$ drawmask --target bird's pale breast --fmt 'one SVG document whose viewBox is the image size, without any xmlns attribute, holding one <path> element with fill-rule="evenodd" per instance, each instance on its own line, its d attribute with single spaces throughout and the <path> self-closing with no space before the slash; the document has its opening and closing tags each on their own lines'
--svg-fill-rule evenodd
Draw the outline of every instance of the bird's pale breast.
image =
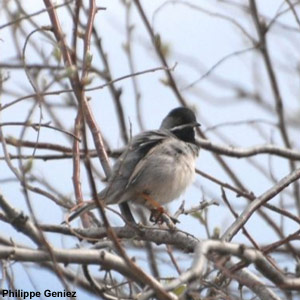
<svg viewBox="0 0 300 300">
<path fill-rule="evenodd" d="M 145 189 L 145 190 L 153 199 L 161 204 L 167 203 L 179 197 L 185 190 L 189 184 L 193 181 L 195 173 L 195 162 L 197 155 L 197 150 L 193 148 L 193 145 L 180 141 L 174 138 L 170 138 L 156 147 L 155 151 L 149 155 L 147 163 L 144 172 L 146 176 L 142 176 L 144 182 L 139 182 L 139 185 Z"/>
</svg>

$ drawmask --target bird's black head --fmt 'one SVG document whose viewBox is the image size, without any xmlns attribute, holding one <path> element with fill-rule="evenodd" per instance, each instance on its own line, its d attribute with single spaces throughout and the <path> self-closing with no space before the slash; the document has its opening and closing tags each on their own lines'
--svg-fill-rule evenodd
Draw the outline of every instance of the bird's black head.
<svg viewBox="0 0 300 300">
<path fill-rule="evenodd" d="M 169 113 L 163 120 L 160 128 L 169 130 L 180 139 L 187 142 L 195 143 L 195 134 L 194 127 L 201 125 L 197 122 L 196 117 L 194 113 L 191 109 L 184 107 L 179 107 L 170 111 Z"/>
</svg>

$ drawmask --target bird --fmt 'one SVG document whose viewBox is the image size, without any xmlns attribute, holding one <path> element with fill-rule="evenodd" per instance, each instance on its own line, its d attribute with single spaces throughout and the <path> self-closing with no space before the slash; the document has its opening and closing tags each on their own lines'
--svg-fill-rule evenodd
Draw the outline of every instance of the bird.
<svg viewBox="0 0 300 300">
<path fill-rule="evenodd" d="M 126 202 L 143 206 L 147 208 L 151 211 L 150 220 L 156 223 L 160 221 L 160 217 L 165 211 L 163 206 L 180 196 L 193 181 L 195 176 L 195 166 L 199 151 L 199 147 L 196 142 L 195 135 L 195 127 L 200 126 L 193 111 L 186 107 L 178 107 L 171 110 L 163 120 L 159 129 L 143 132 L 132 138 L 128 145 L 113 166 L 112 173 L 108 179 L 106 187 L 97 195 L 101 198 L 106 205 L 115 204 L 120 204 Z M 95 201 L 84 204 L 68 218 L 68 223 L 83 213 L 96 207 Z"/>
</svg>

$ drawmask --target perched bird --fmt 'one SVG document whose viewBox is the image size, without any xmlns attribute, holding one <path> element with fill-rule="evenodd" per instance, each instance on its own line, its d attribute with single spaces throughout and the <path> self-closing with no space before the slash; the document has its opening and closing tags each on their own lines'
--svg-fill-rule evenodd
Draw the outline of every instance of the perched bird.
<svg viewBox="0 0 300 300">
<path fill-rule="evenodd" d="M 163 120 L 159 130 L 144 132 L 134 137 L 114 165 L 111 176 L 108 180 L 107 186 L 99 193 L 99 197 L 103 200 L 105 204 L 119 204 L 125 202 L 142 205 L 151 210 L 151 215 L 150 220 L 157 222 L 164 211 L 163 205 L 179 197 L 192 182 L 195 174 L 195 163 L 199 150 L 195 140 L 195 127 L 200 125 L 196 120 L 195 114 L 190 109 L 183 107 L 179 107 L 170 111 L 169 113 Z M 83 206 L 69 217 L 69 222 L 86 211 L 96 207 L 95 201 Z"/>
</svg>

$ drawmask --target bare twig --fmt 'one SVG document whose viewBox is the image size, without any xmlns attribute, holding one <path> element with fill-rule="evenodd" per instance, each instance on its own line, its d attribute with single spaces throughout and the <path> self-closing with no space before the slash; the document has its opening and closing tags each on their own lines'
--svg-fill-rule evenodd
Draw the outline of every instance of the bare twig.
<svg viewBox="0 0 300 300">
<path fill-rule="evenodd" d="M 285 188 L 293 182 L 300 178 L 300 169 L 297 169 L 290 174 L 280 180 L 277 184 L 257 198 L 252 202 L 249 205 L 238 218 L 226 231 L 223 235 L 222 238 L 223 241 L 230 241 L 233 237 L 249 219 L 251 216 L 258 208 L 278 194 Z"/>
</svg>

